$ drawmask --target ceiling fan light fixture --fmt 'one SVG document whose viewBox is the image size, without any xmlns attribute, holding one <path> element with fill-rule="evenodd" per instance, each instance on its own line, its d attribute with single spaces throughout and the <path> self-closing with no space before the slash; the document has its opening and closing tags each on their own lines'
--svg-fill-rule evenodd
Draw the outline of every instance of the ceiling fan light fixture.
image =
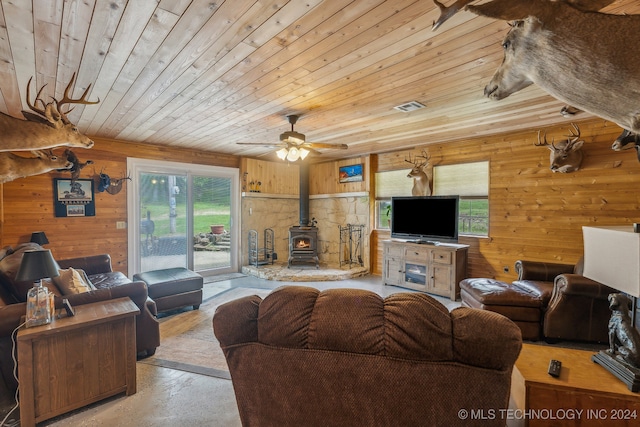
<svg viewBox="0 0 640 427">
<path fill-rule="evenodd" d="M 305 143 L 306 137 L 305 139 L 305 135 L 298 132 L 292 131 L 288 131 L 283 133 L 280 135 L 280 140 L 283 142 L 293 143 L 299 145 Z"/>
<path fill-rule="evenodd" d="M 288 154 L 288 150 L 285 148 L 281 148 L 280 150 L 276 151 L 276 155 L 282 160 L 285 160 Z"/>
<path fill-rule="evenodd" d="M 291 147 L 290 149 L 289 147 L 289 152 L 287 156 L 287 160 L 292 161 L 292 162 L 298 160 L 300 157 L 300 152 L 297 148 L 293 147 Z"/>
<path fill-rule="evenodd" d="M 310 153 L 310 151 L 304 148 L 300 148 L 300 159 L 303 160 L 307 157 L 306 156 Z"/>
</svg>

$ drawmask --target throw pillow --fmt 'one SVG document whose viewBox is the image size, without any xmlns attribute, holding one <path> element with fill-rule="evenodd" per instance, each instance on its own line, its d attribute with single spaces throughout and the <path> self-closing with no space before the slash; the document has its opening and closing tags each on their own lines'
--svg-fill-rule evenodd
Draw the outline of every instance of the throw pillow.
<svg viewBox="0 0 640 427">
<path fill-rule="evenodd" d="M 63 295 L 82 293 L 97 289 L 91 283 L 83 270 L 70 268 L 68 269 L 63 269 L 59 270 L 59 276 L 52 278 L 53 282 L 59 289 Z"/>
</svg>

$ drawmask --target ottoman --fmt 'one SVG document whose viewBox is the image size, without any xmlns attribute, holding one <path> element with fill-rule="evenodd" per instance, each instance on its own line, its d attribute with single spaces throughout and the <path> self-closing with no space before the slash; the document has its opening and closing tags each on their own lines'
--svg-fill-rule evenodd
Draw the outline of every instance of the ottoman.
<svg viewBox="0 0 640 427">
<path fill-rule="evenodd" d="M 523 340 L 539 340 L 541 336 L 541 328 L 543 316 L 543 300 L 540 296 L 525 289 L 517 287 L 507 283 L 487 278 L 471 278 L 460 281 L 460 294 L 463 306 L 492 311 L 506 316 L 520 327 Z"/>
<path fill-rule="evenodd" d="M 170 269 L 157 270 L 134 274 L 133 280 L 142 280 L 147 284 L 149 297 L 156 303 L 157 311 L 162 312 L 192 305 L 194 310 L 199 308 L 202 301 L 202 295 L 203 279 L 201 275 L 185 268 L 168 268 Z"/>
</svg>

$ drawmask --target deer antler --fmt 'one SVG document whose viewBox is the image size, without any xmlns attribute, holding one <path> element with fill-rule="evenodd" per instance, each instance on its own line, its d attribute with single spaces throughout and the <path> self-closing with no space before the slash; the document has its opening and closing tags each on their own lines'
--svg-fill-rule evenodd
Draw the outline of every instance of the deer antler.
<svg viewBox="0 0 640 427">
<path fill-rule="evenodd" d="M 34 100 L 34 104 L 32 104 L 30 100 L 30 85 L 33 78 L 32 76 L 28 81 L 27 90 L 27 94 L 26 99 L 28 107 L 33 111 L 43 116 L 46 116 L 45 112 L 46 106 L 44 102 L 40 97 L 41 94 L 46 84 L 41 87 L 38 92 Z M 42 109 L 36 107 L 35 104 L 39 101 L 43 105 Z"/>
<path fill-rule="evenodd" d="M 26 101 L 29 108 L 39 115 L 34 115 L 27 111 L 23 111 L 23 115 L 29 120 L 35 121 L 53 126 L 55 128 L 61 128 L 60 120 L 60 116 L 54 107 L 52 102 L 46 103 L 42 100 L 41 95 L 46 85 L 43 85 L 38 91 L 33 103 L 31 103 L 30 87 L 33 76 L 29 80 L 27 87 Z M 37 107 L 38 101 L 42 105 L 42 109 Z"/>
<path fill-rule="evenodd" d="M 413 165 L 417 168 L 421 168 L 427 165 L 431 157 L 425 150 L 422 150 L 422 155 L 416 155 L 412 161 L 412 157 L 410 153 L 409 155 L 409 159 L 405 158 L 405 162 L 407 162 Z M 418 160 L 419 158 L 424 159 L 424 162 L 419 162 Z"/>
<path fill-rule="evenodd" d="M 574 142 L 578 140 L 580 138 L 581 132 L 578 126 L 574 123 L 570 124 L 572 125 L 573 129 L 570 130 L 571 134 L 566 136 L 569 138 L 573 138 L 572 142 Z M 575 129 L 575 133 L 574 131 Z"/>
<path fill-rule="evenodd" d="M 437 28 L 463 8 L 474 0 L 457 0 L 455 3 L 448 7 L 445 7 L 443 4 L 436 0 L 433 0 L 434 4 L 439 8 L 441 12 L 440 16 L 436 22 L 435 20 L 432 27 L 432 31 L 435 31 Z"/>
<path fill-rule="evenodd" d="M 542 131 L 538 131 L 537 136 L 538 143 L 534 142 L 535 147 L 536 146 L 546 146 L 551 145 L 555 150 L 556 148 L 554 144 L 554 139 L 552 139 L 552 143 L 550 145 L 548 142 L 546 138 L 546 131 L 543 136 L 543 141 L 541 141 L 540 136 L 540 132 Z"/>
<path fill-rule="evenodd" d="M 65 112 L 61 111 L 61 106 L 67 104 L 80 104 L 89 105 L 96 104 L 100 102 L 100 100 L 96 101 L 89 101 L 85 99 L 91 87 L 91 83 L 87 88 L 79 99 L 74 99 L 69 96 L 69 92 L 73 83 L 75 79 L 75 74 L 74 72 L 70 81 L 66 87 L 64 91 L 63 98 L 59 101 L 54 99 L 56 106 L 57 111 L 60 115 L 60 117 L 65 124 L 70 124 L 70 122 L 66 115 L 74 109 L 71 108 Z"/>
<path fill-rule="evenodd" d="M 426 166 L 428 163 L 431 157 L 432 156 L 423 149 L 422 151 L 422 155 L 416 157 L 422 158 L 425 160 L 422 164 L 421 162 L 421 166 Z"/>
</svg>

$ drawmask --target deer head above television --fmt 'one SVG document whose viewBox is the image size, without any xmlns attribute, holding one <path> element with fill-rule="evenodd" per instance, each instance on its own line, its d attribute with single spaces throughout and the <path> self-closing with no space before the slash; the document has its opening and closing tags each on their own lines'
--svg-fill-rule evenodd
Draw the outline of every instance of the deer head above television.
<svg viewBox="0 0 640 427">
<path fill-rule="evenodd" d="M 69 96 L 75 77 L 75 72 L 64 91 L 62 99 L 58 100 L 53 97 L 51 102 L 46 102 L 40 97 L 45 86 L 40 88 L 33 102 L 31 102 L 30 88 L 32 79 L 29 79 L 26 98 L 27 104 L 32 112 L 26 111 L 22 112 L 26 120 L 19 119 L 0 112 L 0 151 L 30 151 L 48 149 L 61 146 L 91 148 L 94 143 L 91 139 L 79 132 L 78 128 L 68 119 L 67 114 L 74 108 L 64 109 L 65 104 L 82 104 L 87 105 L 96 104 L 100 101 L 87 101 L 86 97 L 91 85 L 86 89 L 80 98 L 74 99 Z"/>
<path fill-rule="evenodd" d="M 410 154 L 408 159 L 404 161 L 410 163 L 414 166 L 406 177 L 414 179 L 413 180 L 412 196 L 431 196 L 431 183 L 428 174 L 424 170 L 427 165 L 430 157 L 426 151 L 422 149 L 422 155 L 412 157 Z"/>
<path fill-rule="evenodd" d="M 573 128 L 565 141 L 560 141 L 556 147 L 553 141 L 550 145 L 546 138 L 546 133 L 543 137 L 543 142 L 540 138 L 540 132 L 538 132 L 538 142 L 533 144 L 537 146 L 547 146 L 551 150 L 550 159 L 550 168 L 552 172 L 568 173 L 577 171 L 580 168 L 583 158 L 582 148 L 584 141 L 580 139 L 580 131 L 578 125 L 572 124 Z"/>
<path fill-rule="evenodd" d="M 503 42 L 504 56 L 502 63 L 484 90 L 484 94 L 491 99 L 500 100 L 534 83 L 556 98 L 572 106 L 618 124 L 626 131 L 620 137 L 640 134 L 640 55 L 630 54 L 630 46 L 640 46 L 640 15 L 616 15 L 597 12 L 615 0 L 495 0 L 478 5 L 467 5 L 475 0 L 459 0 L 447 7 L 435 0 L 435 4 L 441 9 L 441 16 L 434 24 L 434 30 L 462 8 L 481 16 L 514 22 Z M 637 145 L 638 137 L 632 140 Z"/>
</svg>

